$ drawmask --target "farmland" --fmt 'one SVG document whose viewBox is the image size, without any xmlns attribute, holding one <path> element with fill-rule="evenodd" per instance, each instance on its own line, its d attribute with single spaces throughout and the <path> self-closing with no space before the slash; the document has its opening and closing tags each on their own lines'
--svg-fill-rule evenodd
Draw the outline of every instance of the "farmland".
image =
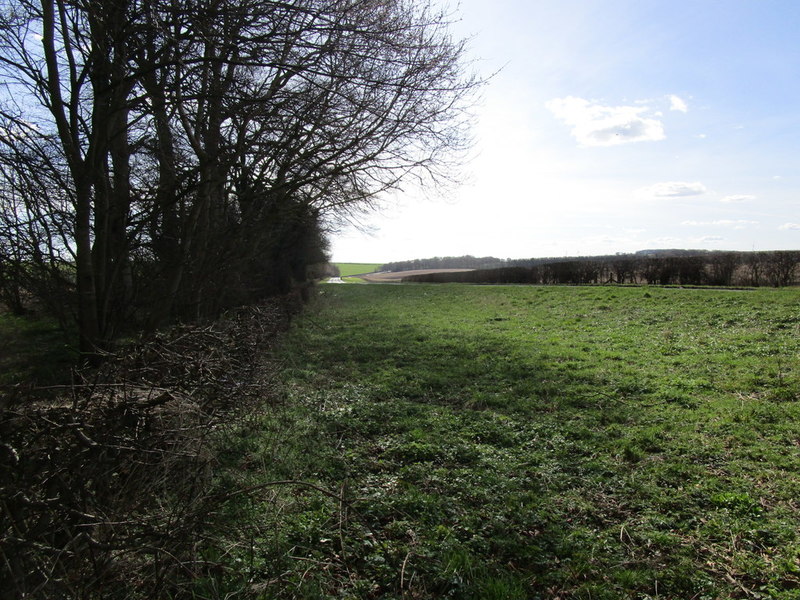
<svg viewBox="0 0 800 600">
<path fill-rule="evenodd" d="M 335 263 L 335 267 L 339 268 L 341 277 L 347 277 L 375 272 L 381 265 L 377 263 Z"/>
<path fill-rule="evenodd" d="M 405 286 L 325 286 L 305 316 L 299 318 L 272 360 L 281 367 L 279 391 L 268 408 L 224 436 L 220 489 L 242 486 L 263 491 L 228 503 L 219 518 L 229 521 L 228 574 L 213 581 L 215 593 L 249 588 L 268 598 L 769 598 L 800 599 L 800 364 L 800 289 L 741 291 L 605 287 L 492 287 L 409 285 Z"/>
<path fill-rule="evenodd" d="M 365 275 L 362 279 L 367 282 L 372 283 L 401 283 L 406 277 L 422 277 L 434 275 L 448 275 L 459 274 L 470 271 L 472 269 L 421 269 L 409 271 L 389 271 L 370 274 Z"/>
</svg>

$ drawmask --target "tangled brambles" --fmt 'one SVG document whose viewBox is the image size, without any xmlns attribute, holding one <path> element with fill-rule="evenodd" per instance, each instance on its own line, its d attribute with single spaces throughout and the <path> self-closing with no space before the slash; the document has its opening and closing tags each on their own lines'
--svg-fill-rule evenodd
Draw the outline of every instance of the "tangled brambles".
<svg viewBox="0 0 800 600">
<path fill-rule="evenodd" d="M 215 432 L 233 421 L 242 408 L 270 395 L 270 370 L 263 353 L 300 305 L 294 296 L 239 310 L 208 326 L 179 326 L 117 354 L 96 372 L 76 374 L 76 382 L 54 398 L 15 395 L 0 412 L 0 565 L 0 586 L 10 598 L 180 597 L 182 583 L 207 574 L 221 567 L 196 552 L 202 540 L 207 543 L 215 502 L 210 486 L 214 458 L 210 447 Z"/>
</svg>

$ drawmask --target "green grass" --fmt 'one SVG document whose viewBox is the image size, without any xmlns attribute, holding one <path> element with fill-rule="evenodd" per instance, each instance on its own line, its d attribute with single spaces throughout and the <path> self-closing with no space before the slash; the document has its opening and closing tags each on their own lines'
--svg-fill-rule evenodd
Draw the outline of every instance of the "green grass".
<svg viewBox="0 0 800 600">
<path fill-rule="evenodd" d="M 64 333 L 53 320 L 38 316 L 15 316 L 7 312 L 0 312 L 0 343 L 3 347 L 0 351 L 0 386 L 27 385 L 48 385 L 68 382 L 70 369 L 77 359 L 76 349 L 69 344 Z"/>
<path fill-rule="evenodd" d="M 347 277 L 375 272 L 383 264 L 377 263 L 334 263 L 335 266 L 339 268 L 341 277 Z"/>
<path fill-rule="evenodd" d="M 751 598 L 800 599 L 800 290 L 726 291 L 643 288 L 415 286 L 325 286 L 313 308 L 297 322 L 275 359 L 282 367 L 279 397 L 261 414 L 254 414 L 243 428 L 225 434 L 220 488 L 297 480 L 329 490 L 329 495 L 301 484 L 275 483 L 225 506 L 222 520 L 230 526 L 225 551 L 232 571 L 214 581 L 216 594 L 246 589 L 263 598 Z"/>
</svg>

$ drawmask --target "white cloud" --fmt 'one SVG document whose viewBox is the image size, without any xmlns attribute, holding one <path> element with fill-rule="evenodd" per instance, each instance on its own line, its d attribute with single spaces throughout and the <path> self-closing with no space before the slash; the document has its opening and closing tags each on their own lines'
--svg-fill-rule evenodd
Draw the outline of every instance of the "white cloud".
<svg viewBox="0 0 800 600">
<path fill-rule="evenodd" d="M 704 243 L 719 242 L 724 240 L 725 238 L 721 236 L 707 236 L 700 238 L 700 241 Z"/>
<path fill-rule="evenodd" d="M 674 94 L 669 97 L 670 101 L 670 110 L 675 111 L 686 113 L 688 110 L 688 105 L 684 100 Z"/>
<path fill-rule="evenodd" d="M 684 197 L 702 195 L 708 190 L 701 182 L 660 182 L 651 186 L 638 190 L 638 193 L 645 196 L 659 198 Z"/>
<path fill-rule="evenodd" d="M 9 122 L 9 126 L 0 126 L 0 139 L 10 142 L 17 140 L 24 140 L 30 138 L 32 132 L 37 133 L 41 131 L 39 127 L 34 123 L 23 120 Z"/>
<path fill-rule="evenodd" d="M 727 203 L 739 203 L 751 201 L 756 199 L 756 196 L 750 195 L 730 195 L 724 197 L 720 199 L 720 202 Z"/>
<path fill-rule="evenodd" d="M 722 226 L 726 227 L 730 226 L 736 229 L 744 229 L 746 226 L 758 224 L 758 221 L 746 220 L 737 220 L 721 219 L 723 220 L 705 221 L 695 221 L 691 220 L 680 223 L 685 226 Z"/>
<path fill-rule="evenodd" d="M 678 247 L 684 244 L 684 240 L 680 238 L 669 236 L 661 236 L 647 240 L 646 246 L 652 248 L 659 248 Z"/>
<path fill-rule="evenodd" d="M 784 230 L 800 230 L 800 223 L 794 223 L 788 222 L 778 227 L 780 228 L 777 229 Z"/>
<path fill-rule="evenodd" d="M 606 106 L 580 98 L 571 97 L 557 98 L 546 103 L 546 107 L 560 120 L 572 127 L 571 133 L 582 146 L 611 146 L 640 141 L 655 141 L 665 139 L 662 123 L 656 119 L 643 117 L 642 113 L 648 112 L 648 107 L 620 106 Z"/>
</svg>

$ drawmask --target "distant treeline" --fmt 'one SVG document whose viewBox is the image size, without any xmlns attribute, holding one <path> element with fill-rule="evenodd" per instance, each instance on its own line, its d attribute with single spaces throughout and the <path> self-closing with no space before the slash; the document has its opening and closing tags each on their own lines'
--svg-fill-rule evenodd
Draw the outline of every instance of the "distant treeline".
<svg viewBox="0 0 800 600">
<path fill-rule="evenodd" d="M 469 255 L 457 257 L 437 257 L 387 263 L 381 266 L 378 271 L 400 272 L 402 271 L 436 269 L 493 269 L 508 266 L 511 259 L 502 259 L 494 257 L 476 257 Z"/>
<path fill-rule="evenodd" d="M 654 250 L 621 255 L 559 259 L 497 260 L 502 266 L 494 268 L 480 268 L 473 271 L 416 275 L 404 278 L 403 282 L 424 282 L 439 283 L 452 282 L 475 283 L 566 284 L 632 284 L 738 286 L 786 286 L 795 284 L 800 276 L 800 251 L 743 252 Z M 423 266 L 409 268 L 470 268 L 456 258 L 448 259 L 431 259 L 447 265 L 438 267 Z M 409 261 L 409 263 L 432 264 L 427 261 Z M 479 261 L 488 259 L 473 259 Z"/>
<path fill-rule="evenodd" d="M 691 256 L 709 254 L 711 251 L 701 250 L 671 249 L 653 249 L 639 251 L 634 254 L 622 254 L 594 256 L 573 256 L 506 259 L 491 256 L 483 257 L 477 257 L 469 255 L 454 257 L 436 257 L 386 263 L 380 267 L 379 271 L 397 272 L 413 270 L 442 269 L 494 269 L 506 267 L 530 267 L 544 264 L 579 261 L 609 261 L 624 257 L 655 256 Z"/>
</svg>

